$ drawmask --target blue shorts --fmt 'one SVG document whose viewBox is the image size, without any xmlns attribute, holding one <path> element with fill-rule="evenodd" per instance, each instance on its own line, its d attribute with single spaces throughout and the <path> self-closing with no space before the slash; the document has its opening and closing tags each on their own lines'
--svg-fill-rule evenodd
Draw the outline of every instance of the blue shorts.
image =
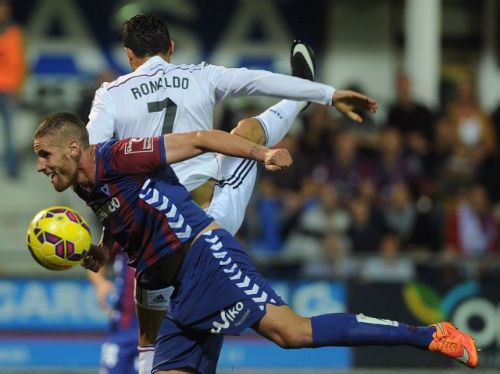
<svg viewBox="0 0 500 374">
<path fill-rule="evenodd" d="M 156 344 L 153 371 L 187 368 L 195 369 L 199 373 L 215 373 L 218 359 L 224 335 L 237 335 L 260 320 L 264 316 L 266 304 L 285 305 L 284 301 L 273 290 L 265 278 L 257 272 L 248 255 L 239 242 L 222 228 L 205 233 L 196 240 L 188 251 L 177 275 L 169 309 L 160 329 Z"/>
<path fill-rule="evenodd" d="M 137 350 L 138 341 L 137 328 L 133 328 L 133 329 L 112 333 L 106 336 L 106 340 L 101 347 L 101 368 L 100 373 L 107 374 L 138 374 L 138 348 Z"/>
</svg>

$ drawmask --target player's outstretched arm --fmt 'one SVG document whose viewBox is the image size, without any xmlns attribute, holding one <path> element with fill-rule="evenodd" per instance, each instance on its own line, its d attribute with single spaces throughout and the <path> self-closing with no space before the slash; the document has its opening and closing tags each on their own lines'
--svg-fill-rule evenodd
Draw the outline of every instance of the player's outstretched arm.
<svg viewBox="0 0 500 374">
<path fill-rule="evenodd" d="M 357 108 L 375 112 L 378 106 L 374 99 L 354 91 L 346 90 L 337 90 L 331 86 L 301 78 L 259 70 L 250 70 L 243 68 L 225 68 L 220 66 L 208 65 L 207 74 L 218 99 L 222 100 L 228 97 L 243 96 L 253 96 L 257 95 L 277 97 L 292 100 L 313 102 L 325 105 L 331 105 L 337 108 L 341 113 L 358 122 L 362 122 L 362 118 L 353 111 Z"/>
<path fill-rule="evenodd" d="M 252 159 L 263 163 L 268 170 L 275 171 L 291 166 L 292 160 L 288 151 L 284 149 L 270 149 L 260 145 L 251 142 L 241 137 L 237 136 L 218 130 L 210 130 L 208 131 L 201 131 L 171 134 L 164 135 L 165 151 L 167 162 L 171 164 L 185 160 L 199 155 L 205 152 L 215 152 L 230 156 L 246 158 Z"/>
<path fill-rule="evenodd" d="M 357 109 L 365 110 L 374 113 L 378 107 L 377 102 L 373 99 L 367 96 L 354 91 L 346 90 L 336 90 L 333 96 L 332 101 L 332 105 L 340 112 L 349 118 L 359 123 L 363 121 L 362 117 L 354 111 Z"/>
</svg>

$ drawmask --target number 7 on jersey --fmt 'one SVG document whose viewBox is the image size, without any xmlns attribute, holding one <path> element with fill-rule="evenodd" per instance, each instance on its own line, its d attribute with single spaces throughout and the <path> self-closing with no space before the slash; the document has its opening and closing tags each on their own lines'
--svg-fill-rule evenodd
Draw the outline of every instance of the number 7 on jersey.
<svg viewBox="0 0 500 374">
<path fill-rule="evenodd" d="M 168 134 L 172 133 L 175 118 L 177 109 L 177 105 L 168 97 L 161 101 L 148 102 L 148 112 L 151 113 L 161 112 L 165 108 L 165 112 L 164 119 L 162 129 L 162 134 Z"/>
</svg>

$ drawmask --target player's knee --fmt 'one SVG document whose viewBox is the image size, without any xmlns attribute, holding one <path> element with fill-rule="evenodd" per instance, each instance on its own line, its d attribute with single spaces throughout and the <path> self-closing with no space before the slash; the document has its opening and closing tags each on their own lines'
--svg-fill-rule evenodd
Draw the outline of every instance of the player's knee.
<svg viewBox="0 0 500 374">
<path fill-rule="evenodd" d="M 278 339 L 275 341 L 281 348 L 286 349 L 296 349 L 300 348 L 309 347 L 310 345 L 306 337 L 299 334 L 295 332 L 290 331 L 279 335 Z"/>
<path fill-rule="evenodd" d="M 287 349 L 292 349 L 303 348 L 312 346 L 312 333 L 308 327 L 310 324 L 306 318 L 303 318 L 296 324 L 285 327 L 283 327 L 278 330 L 274 331 L 273 337 L 273 341 L 277 344 L 282 348 Z"/>
<path fill-rule="evenodd" d="M 261 124 L 257 119 L 253 118 L 248 118 L 240 121 L 237 125 L 231 132 L 233 134 L 239 136 L 255 143 L 263 145 L 265 142 L 265 134 Z"/>
</svg>

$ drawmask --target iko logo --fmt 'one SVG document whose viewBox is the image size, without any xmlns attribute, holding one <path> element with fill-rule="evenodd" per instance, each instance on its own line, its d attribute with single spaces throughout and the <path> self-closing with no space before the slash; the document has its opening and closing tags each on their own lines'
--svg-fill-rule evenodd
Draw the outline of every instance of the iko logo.
<svg viewBox="0 0 500 374">
<path fill-rule="evenodd" d="M 231 323 L 235 321 L 235 320 L 243 309 L 244 307 L 243 302 L 237 302 L 233 307 L 226 310 L 221 310 L 220 315 L 222 323 L 215 321 L 213 323 L 213 327 L 210 332 L 214 334 L 218 334 L 224 329 L 228 329 Z"/>
</svg>

